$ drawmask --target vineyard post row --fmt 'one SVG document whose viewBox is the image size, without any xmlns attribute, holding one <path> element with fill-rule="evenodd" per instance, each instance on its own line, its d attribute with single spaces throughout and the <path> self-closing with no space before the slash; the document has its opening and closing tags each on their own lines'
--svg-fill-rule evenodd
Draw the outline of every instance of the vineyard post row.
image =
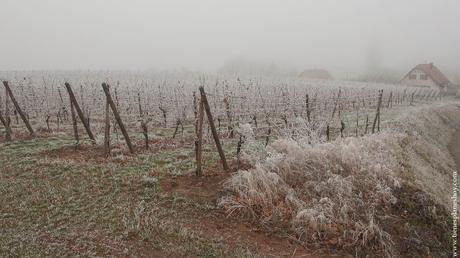
<svg viewBox="0 0 460 258">
<path fill-rule="evenodd" d="M 199 88 L 200 98 L 198 102 L 194 91 L 193 96 L 193 103 L 195 118 L 195 141 L 196 175 L 202 176 L 202 159 L 203 131 L 204 113 L 206 113 L 208 123 L 223 167 L 226 172 L 230 171 L 214 121 L 207 95 L 202 84 Z M 130 153 L 134 153 L 135 151 L 125 126 L 119 113 L 117 107 L 112 98 L 110 91 L 110 86 L 106 83 L 102 83 L 102 88 L 105 95 L 105 125 L 104 150 L 107 158 L 110 154 L 110 110 L 111 110 L 119 127 L 122 132 Z M 8 103 L 10 99 L 13 102 L 15 110 L 19 115 L 26 126 L 31 136 L 36 136 L 36 135 L 28 120 L 28 115 L 22 110 L 11 89 L 8 81 L 2 81 L 6 91 L 5 116 L 0 111 L 0 121 L 5 128 L 6 141 L 11 141 L 11 121 L 9 115 L 9 108 Z M 71 86 L 67 81 L 64 84 L 69 96 L 72 116 L 72 121 L 74 136 L 78 146 L 80 138 L 78 134 L 77 121 L 77 114 L 88 136 L 94 145 L 96 141 L 90 127 L 88 118 L 86 118 L 75 96 Z M 378 93 L 377 103 L 371 132 L 380 131 L 380 112 L 383 100 L 383 90 L 379 90 Z M 223 101 L 225 105 L 225 111 L 228 121 L 228 128 L 231 137 L 233 134 L 232 116 L 230 108 L 230 100 L 226 97 Z M 340 88 L 337 95 L 332 97 L 333 101 L 332 120 L 336 112 L 342 113 L 341 92 Z M 312 103 L 316 100 L 312 101 L 307 93 L 305 96 L 305 107 L 307 121 L 311 123 Z M 394 100 L 393 92 L 389 93 L 388 101 L 385 106 L 389 108 L 393 106 L 393 101 L 396 103 L 406 100 L 406 92 L 405 90 L 401 100 L 399 93 Z M 442 93 L 434 94 L 430 91 L 422 95 L 419 100 L 442 98 Z M 146 150 L 148 148 L 148 138 L 147 125 L 148 121 L 142 120 L 141 125 L 145 139 Z M 411 93 L 407 99 L 409 105 L 413 105 L 415 98 L 422 94 L 417 91 Z M 326 139 L 330 141 L 330 128 L 327 122 L 326 131 Z M 138 94 L 139 108 L 140 117 L 143 117 L 143 111 L 140 102 L 140 94 Z M 345 128 L 345 123 L 341 121 L 340 136 L 343 137 L 343 131 Z M 241 150 L 242 137 L 240 136 L 237 153 Z M 176 124 L 176 129 L 173 138 L 176 134 L 178 127 L 182 122 L 179 120 Z M 369 118 L 367 116 L 366 121 L 365 135 L 368 130 L 368 122 Z M 253 119 L 257 127 L 257 119 L 254 115 Z M 355 122 L 358 124 L 358 114 Z M 358 135 L 358 126 L 356 129 L 356 135 Z M 219 122 L 220 128 L 220 118 L 218 118 Z M 46 121 L 48 122 L 49 116 Z"/>
</svg>

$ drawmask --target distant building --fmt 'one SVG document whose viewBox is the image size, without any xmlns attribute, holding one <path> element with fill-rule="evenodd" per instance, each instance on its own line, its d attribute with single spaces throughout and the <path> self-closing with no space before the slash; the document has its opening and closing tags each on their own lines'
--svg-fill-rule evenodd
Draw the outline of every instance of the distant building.
<svg viewBox="0 0 460 258">
<path fill-rule="evenodd" d="M 299 76 L 305 78 L 314 79 L 329 80 L 333 80 L 333 78 L 328 71 L 321 69 L 308 69 L 310 70 L 305 70 L 302 72 L 301 72 Z"/>
<path fill-rule="evenodd" d="M 404 77 L 401 81 L 401 84 L 404 84 L 410 86 L 423 87 L 434 88 L 442 90 L 447 90 L 451 86 L 451 82 L 449 80 L 432 62 L 428 64 L 420 64 L 415 67 L 408 73 Z"/>
</svg>

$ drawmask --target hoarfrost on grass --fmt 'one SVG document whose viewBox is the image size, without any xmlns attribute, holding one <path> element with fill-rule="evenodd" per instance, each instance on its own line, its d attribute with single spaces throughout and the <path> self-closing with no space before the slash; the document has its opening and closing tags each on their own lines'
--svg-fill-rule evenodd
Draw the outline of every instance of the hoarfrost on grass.
<svg viewBox="0 0 460 258">
<path fill-rule="evenodd" d="M 398 202 L 393 190 L 400 187 L 402 181 L 415 185 L 426 192 L 439 203 L 449 208 L 449 195 L 444 186 L 450 182 L 449 170 L 456 167 L 446 147 L 454 130 L 460 126 L 460 108 L 455 104 L 449 103 L 415 108 L 411 108 L 399 116 L 393 126 L 377 134 L 339 139 L 327 143 L 310 129 L 304 129 L 300 137 L 279 139 L 263 149 L 251 135 L 252 129 L 247 125 L 240 127 L 241 133 L 247 137 L 242 153 L 253 163 L 254 168 L 246 171 L 238 171 L 225 185 L 233 193 L 221 200 L 219 204 L 231 214 L 248 214 L 266 224 L 281 222 L 287 222 L 304 241 L 320 241 L 333 240 L 343 247 L 352 247 L 358 251 L 367 248 L 381 251 L 387 256 L 393 256 L 393 243 L 390 235 L 381 228 L 375 214 L 379 210 L 383 210 Z"/>
</svg>

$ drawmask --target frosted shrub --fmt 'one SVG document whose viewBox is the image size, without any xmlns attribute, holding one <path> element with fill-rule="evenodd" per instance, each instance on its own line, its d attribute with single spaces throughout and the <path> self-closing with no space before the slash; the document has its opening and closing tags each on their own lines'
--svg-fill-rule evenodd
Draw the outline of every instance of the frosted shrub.
<svg viewBox="0 0 460 258">
<path fill-rule="evenodd" d="M 321 140 L 312 141 L 312 133 L 307 130 L 296 139 L 289 138 L 279 139 L 258 153 L 248 154 L 257 156 L 255 168 L 247 171 L 238 171 L 225 185 L 233 193 L 221 200 L 219 205 L 232 215 L 249 215 L 264 224 L 277 223 L 281 220 L 287 221 L 302 241 L 327 241 L 346 248 L 353 248 L 358 252 L 362 250 L 377 250 L 387 256 L 392 256 L 393 250 L 391 236 L 380 227 L 376 215 L 398 202 L 393 190 L 401 186 L 401 181 L 413 177 L 407 175 L 419 169 L 425 169 L 423 175 L 438 173 L 430 164 L 431 159 L 440 158 L 438 164 L 443 170 L 452 165 L 451 157 L 446 156 L 445 148 L 454 127 L 460 124 L 460 113 L 458 107 L 448 105 L 410 110 L 413 115 L 404 114 L 398 120 L 397 126 L 377 134 L 356 138 L 338 139 L 332 142 L 325 142 Z M 418 179 L 413 183 L 425 186 L 434 197 L 442 201 L 442 191 L 436 186 L 430 187 L 421 177 L 414 175 Z M 441 177 L 436 181 L 443 182 L 448 177 Z M 428 155 L 434 156 L 428 159 Z"/>
<path fill-rule="evenodd" d="M 387 205 L 395 202 L 396 198 L 392 194 L 391 188 L 398 186 L 398 181 L 393 173 L 398 167 L 392 152 L 382 147 L 373 152 L 371 148 L 376 148 L 375 138 L 385 137 L 385 142 L 397 140 L 393 135 L 382 134 L 377 136 L 370 136 L 359 138 L 349 138 L 330 143 L 311 145 L 289 139 L 281 139 L 272 144 L 265 161 L 249 171 L 239 171 L 226 185 L 235 194 L 222 200 L 221 204 L 228 212 L 233 214 L 237 211 L 242 214 L 248 213 L 265 223 L 269 223 L 273 219 L 283 218 L 289 220 L 294 230 L 306 241 L 313 241 L 335 239 L 343 243 L 350 243 L 354 241 L 352 234 L 348 235 L 343 234 L 346 230 L 355 231 L 354 221 L 366 221 L 365 212 L 379 205 Z"/>
<path fill-rule="evenodd" d="M 251 215 L 260 216 L 265 219 L 269 217 L 282 215 L 280 213 L 286 213 L 286 210 L 279 210 L 279 204 L 288 205 L 284 208 L 289 209 L 288 201 L 286 202 L 289 191 L 288 187 L 276 173 L 264 171 L 261 167 L 257 167 L 250 171 L 242 171 L 233 177 L 227 182 L 227 187 L 232 189 L 235 192 L 239 192 L 241 195 L 236 199 L 230 197 L 224 201 L 231 214 L 235 211 L 241 211 L 250 212 Z"/>
</svg>

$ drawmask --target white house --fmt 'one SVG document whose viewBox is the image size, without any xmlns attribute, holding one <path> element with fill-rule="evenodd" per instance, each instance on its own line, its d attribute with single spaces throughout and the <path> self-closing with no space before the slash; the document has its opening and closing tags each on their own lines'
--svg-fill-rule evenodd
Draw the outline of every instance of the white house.
<svg viewBox="0 0 460 258">
<path fill-rule="evenodd" d="M 403 78 L 400 83 L 410 86 L 423 87 L 435 88 L 441 90 L 446 90 L 451 84 L 449 80 L 432 62 L 428 64 L 420 64 L 415 67 L 408 73 Z"/>
</svg>

